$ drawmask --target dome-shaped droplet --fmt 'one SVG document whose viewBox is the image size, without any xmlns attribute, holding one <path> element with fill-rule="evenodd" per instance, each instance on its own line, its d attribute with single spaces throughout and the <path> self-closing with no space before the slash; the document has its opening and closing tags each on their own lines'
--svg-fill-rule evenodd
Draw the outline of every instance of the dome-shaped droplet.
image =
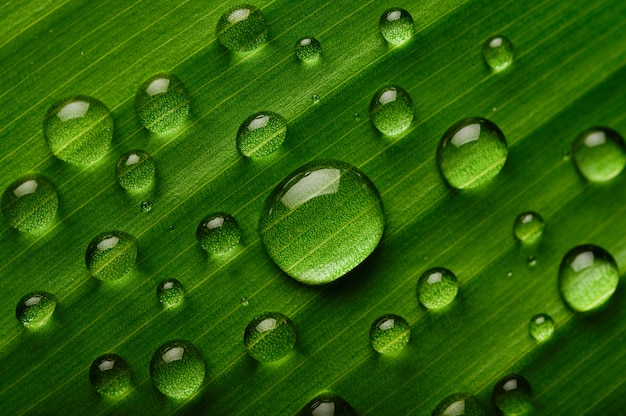
<svg viewBox="0 0 626 416">
<path fill-rule="evenodd" d="M 205 217 L 198 226 L 196 232 L 196 236 L 202 248 L 209 254 L 221 254 L 230 251 L 239 243 L 241 236 L 241 232 L 238 224 L 234 217 L 227 213 L 219 212 Z"/>
<path fill-rule="evenodd" d="M 60 101 L 51 106 L 44 118 L 43 133 L 53 154 L 61 160 L 78 165 L 88 165 L 100 159 L 108 152 L 113 136 L 113 121 L 109 109 L 101 102 L 94 98 L 82 95 L 78 95 Z"/>
<path fill-rule="evenodd" d="M 383 354 L 395 353 L 404 348 L 409 341 L 411 331 L 409 325 L 405 319 L 397 315 L 392 314 L 388 314 L 380 317 L 374 321 L 370 329 L 370 341 L 374 350 Z"/>
<path fill-rule="evenodd" d="M 414 117 L 413 104 L 408 92 L 399 86 L 388 86 L 380 89 L 374 96 L 369 105 L 369 111 L 372 122 L 377 129 L 382 133 L 389 136 L 395 136 L 400 134 L 406 130 L 410 125 Z"/>
<path fill-rule="evenodd" d="M 217 36 L 220 43 L 227 48 L 233 51 L 244 52 L 255 49 L 262 45 L 267 39 L 268 28 L 261 10 L 254 6 L 250 5 L 240 5 L 230 9 L 221 16 L 217 24 Z"/>
<path fill-rule="evenodd" d="M 499 380 L 494 387 L 492 395 L 492 399 L 496 407 L 502 411 L 506 415 L 519 415 L 528 412 L 532 406 L 531 398 L 532 392 L 530 383 L 522 376 L 518 374 L 510 374 Z"/>
<path fill-rule="evenodd" d="M 418 281 L 417 287 L 418 299 L 427 309 L 440 309 L 451 303 L 456 297 L 458 290 L 458 282 L 456 276 L 448 269 L 440 267 L 436 267 L 427 270 L 423 273 Z"/>
<path fill-rule="evenodd" d="M 306 404 L 300 413 L 301 416 L 356 416 L 357 414 L 350 404 L 338 395 L 329 392 L 325 392 L 318 395 Z"/>
<path fill-rule="evenodd" d="M 311 37 L 305 37 L 300 39 L 296 42 L 294 50 L 297 58 L 306 63 L 310 63 L 314 62 L 320 58 L 322 50 L 320 42 L 316 39 Z"/>
<path fill-rule="evenodd" d="M 605 304 L 615 291 L 619 282 L 619 272 L 615 261 L 609 252 L 600 247 L 592 245 L 582 245 L 572 248 L 564 257 L 559 268 L 559 289 L 564 300 L 572 309 L 578 312 L 584 312 L 594 310 Z"/>
<path fill-rule="evenodd" d="M 506 161 L 508 153 L 508 149 L 505 137 L 501 130 L 492 122 L 483 118 L 468 118 L 459 121 L 450 127 L 443 136 L 438 146 L 437 157 L 441 173 L 451 186 L 458 189 L 473 188 L 484 184 L 492 179 L 500 172 Z"/>
<path fill-rule="evenodd" d="M 105 281 L 118 279 L 122 277 L 132 269 L 135 264 L 137 255 L 137 243 L 135 237 L 124 232 L 118 231 L 111 231 L 100 234 L 92 240 L 87 249 L 85 259 L 87 268 L 93 277 Z"/>
<path fill-rule="evenodd" d="M 279 114 L 268 111 L 263 111 L 252 115 L 245 120 L 241 125 L 237 133 L 237 146 L 240 153 L 247 157 L 254 157 L 265 156 L 272 153 L 277 150 L 284 141 L 286 137 L 287 127 L 287 120 Z"/>
<path fill-rule="evenodd" d="M 538 241 L 542 234 L 544 229 L 544 221 L 540 214 L 532 211 L 527 211 L 518 215 L 514 223 L 514 234 L 517 239 L 524 243 L 530 244 Z"/>
<path fill-rule="evenodd" d="M 550 338 L 553 333 L 555 328 L 555 324 L 553 320 L 549 315 L 541 313 L 536 315 L 531 318 L 529 325 L 529 333 L 531 337 L 538 341 L 544 341 Z"/>
<path fill-rule="evenodd" d="M 127 394 L 131 388 L 131 372 L 130 368 L 124 359 L 119 355 L 112 353 L 107 353 L 95 359 L 90 367 L 89 376 L 91 383 L 99 394 L 111 398 L 120 398 Z"/>
<path fill-rule="evenodd" d="M 378 191 L 370 180 L 358 169 L 344 162 L 330 160 L 308 163 L 287 176 L 267 199 L 260 220 L 261 240 L 268 254 L 283 271 L 298 281 L 312 285 L 328 283 L 342 276 L 358 265 L 375 249 L 383 234 L 385 220 L 382 203 Z"/>
<path fill-rule="evenodd" d="M 171 279 L 167 279 L 159 283 L 156 290 L 158 302 L 165 308 L 174 308 L 180 306 L 184 302 L 185 290 L 181 282 L 173 278 Z"/>
<path fill-rule="evenodd" d="M 16 308 L 16 318 L 21 324 L 28 328 L 36 328 L 45 324 L 50 318 L 55 310 L 58 303 L 57 298 L 52 294 L 41 291 L 29 293 L 21 298 L 18 302 Z"/>
<path fill-rule="evenodd" d="M 189 397 L 199 389 L 203 382 L 206 370 L 204 361 L 199 351 L 191 342 L 184 340 L 173 340 L 167 342 L 157 349 L 152 358 L 150 366 L 150 374 L 155 387 L 162 393 L 167 396 L 177 399 L 183 399 Z"/>
<path fill-rule="evenodd" d="M 139 88 L 136 94 L 135 101 L 135 107 L 140 123 L 145 127 L 152 132 L 160 134 L 165 134 L 176 130 L 183 126 L 187 119 L 190 109 L 190 100 L 188 91 L 180 79 L 171 74 L 158 74 L 145 81 Z"/>
<path fill-rule="evenodd" d="M 42 229 L 49 225 L 56 216 L 58 205 L 58 195 L 56 187 L 47 179 L 41 175 L 31 174 L 22 177 L 9 185 L 3 194 L 2 203 L 2 207 L 4 215 L 11 226 L 22 232 L 34 232 Z"/>
<path fill-rule="evenodd" d="M 479 400 L 473 395 L 466 393 L 455 393 L 443 399 L 436 407 L 432 413 L 432 416 L 485 416 L 485 411 L 483 406 Z"/>
<path fill-rule="evenodd" d="M 580 173 L 591 182 L 601 182 L 610 180 L 622 172 L 626 164 L 626 144 L 621 135 L 614 130 L 604 127 L 593 127 L 580 134 L 575 140 L 573 144 L 572 154 L 576 165 Z"/>
<path fill-rule="evenodd" d="M 244 334 L 244 344 L 249 354 L 258 361 L 263 362 L 272 362 L 277 361 L 287 356 L 294 348 L 296 341 L 296 332 L 294 324 L 286 315 L 276 312 L 268 312 L 255 317 L 248 325 Z"/>
<path fill-rule="evenodd" d="M 414 22 L 410 13 L 404 9 L 398 8 L 393 8 L 385 11 L 381 16 L 379 22 L 379 27 L 382 35 L 386 41 L 393 45 L 399 45 L 408 41 L 412 36 L 414 32 Z"/>
<path fill-rule="evenodd" d="M 513 45 L 509 39 L 503 36 L 493 36 L 486 41 L 483 46 L 483 56 L 486 62 L 493 71 L 497 72 L 501 71 L 510 66 L 514 58 L 514 52 Z"/>
<path fill-rule="evenodd" d="M 156 170 L 156 166 L 152 157 L 146 152 L 142 150 L 132 150 L 121 156 L 116 165 L 116 175 L 118 182 L 122 188 L 131 191 L 139 191 L 148 187 L 153 184 Z"/>
</svg>

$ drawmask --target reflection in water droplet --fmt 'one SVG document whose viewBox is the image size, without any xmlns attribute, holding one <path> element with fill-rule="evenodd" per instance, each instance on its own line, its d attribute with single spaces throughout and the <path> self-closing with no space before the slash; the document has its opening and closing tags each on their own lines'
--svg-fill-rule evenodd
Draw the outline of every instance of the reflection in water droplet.
<svg viewBox="0 0 626 416">
<path fill-rule="evenodd" d="M 400 8 L 393 8 L 385 11 L 380 18 L 379 23 L 379 27 L 382 35 L 386 41 L 393 45 L 399 45 L 408 41 L 412 36 L 414 32 L 414 22 L 412 17 L 408 11 Z"/>
<path fill-rule="evenodd" d="M 370 329 L 370 341 L 374 350 L 383 354 L 395 353 L 404 348 L 409 341 L 411 332 L 409 325 L 405 319 L 397 315 L 392 314 L 388 314 L 382 316 L 374 321 Z"/>
<path fill-rule="evenodd" d="M 241 236 L 240 228 L 236 220 L 230 214 L 219 212 L 205 217 L 198 226 L 196 232 L 196 236 L 200 244 L 205 251 L 210 254 L 221 254 L 230 251 L 239 243 Z"/>
<path fill-rule="evenodd" d="M 245 120 L 240 127 L 237 133 L 237 146 L 240 153 L 247 157 L 254 157 L 265 156 L 276 151 L 286 138 L 287 126 L 287 120 L 279 114 L 268 111 L 263 111 L 252 115 Z"/>
<path fill-rule="evenodd" d="M 601 182 L 610 180 L 620 174 L 623 170 L 626 164 L 626 144 L 621 135 L 614 130 L 604 127 L 593 127 L 580 134 L 574 141 L 572 152 L 576 166 L 581 174 L 590 181 L 595 182 Z"/>
<path fill-rule="evenodd" d="M 514 52 L 513 45 L 509 39 L 503 36 L 495 36 L 488 39 L 483 46 L 483 56 L 487 64 L 490 66 L 493 71 L 497 72 L 501 71 L 510 66 L 514 58 Z"/>
<path fill-rule="evenodd" d="M 47 323 L 55 310 L 58 302 L 54 295 L 43 291 L 38 291 L 29 293 L 22 297 L 18 302 L 16 308 L 16 318 L 21 324 L 27 328 L 37 328 Z"/>
<path fill-rule="evenodd" d="M 294 348 L 296 341 L 296 332 L 294 324 L 286 315 L 276 312 L 268 312 L 255 317 L 248 325 L 244 334 L 244 344 L 249 354 L 258 361 L 263 362 L 272 362 L 277 361 L 287 356 Z"/>
<path fill-rule="evenodd" d="M 455 393 L 445 398 L 437 405 L 432 414 L 432 416 L 485 416 L 485 411 L 482 405 L 478 399 L 468 393 Z"/>
<path fill-rule="evenodd" d="M 405 131 L 410 125 L 414 117 L 413 104 L 408 92 L 398 86 L 387 86 L 379 90 L 374 96 L 369 106 L 370 117 L 375 127 L 382 133 L 389 136 L 395 136 Z"/>
<path fill-rule="evenodd" d="M 303 416 L 356 416 L 357 414 L 355 411 L 344 399 L 337 395 L 329 392 L 325 392 L 318 395 L 305 405 L 300 414 Z"/>
<path fill-rule="evenodd" d="M 268 29 L 265 19 L 261 11 L 257 7 L 249 5 L 241 5 L 230 9 L 221 16 L 217 24 L 217 36 L 220 43 L 227 48 L 233 51 L 242 52 L 250 51 L 257 48 L 266 42 Z"/>
<path fill-rule="evenodd" d="M 458 282 L 456 276 L 447 268 L 437 267 L 426 270 L 421 276 L 417 285 L 417 291 L 419 300 L 427 309 L 440 309 L 448 305 L 455 299 L 458 291 Z"/>
<path fill-rule="evenodd" d="M 152 358 L 150 366 L 150 374 L 155 387 L 162 393 L 167 396 L 177 399 L 183 399 L 189 397 L 199 389 L 203 382 L 206 370 L 204 361 L 199 351 L 191 342 L 183 340 L 174 340 L 167 342 L 157 349 Z"/>
<path fill-rule="evenodd" d="M 132 269 L 135 264 L 137 253 L 137 242 L 135 238 L 129 234 L 119 231 L 109 231 L 96 236 L 89 245 L 86 252 L 85 260 L 87 268 L 93 277 L 103 281 L 116 280 L 122 277 Z"/>
<path fill-rule="evenodd" d="M 527 211 L 518 215 L 514 223 L 514 234 L 517 239 L 526 244 L 531 244 L 539 240 L 544 230 L 544 221 L 540 214 L 532 211 Z"/>
<path fill-rule="evenodd" d="M 494 387 L 492 397 L 495 406 L 505 414 L 517 415 L 527 413 L 532 406 L 531 399 L 532 392 L 530 383 L 522 376 L 518 374 L 510 374 L 499 380 Z"/>
<path fill-rule="evenodd" d="M 544 341 L 550 338 L 554 332 L 555 326 L 553 319 L 549 315 L 541 313 L 536 315 L 531 318 L 529 326 L 529 333 L 531 337 L 538 341 Z"/>
<path fill-rule="evenodd" d="M 118 399 L 126 395 L 131 390 L 131 371 L 125 360 L 117 354 L 109 353 L 101 356 L 95 359 L 90 367 L 89 376 L 91 383 L 99 394 L 106 397 Z"/>
<path fill-rule="evenodd" d="M 190 109 L 190 100 L 188 91 L 180 79 L 171 74 L 158 74 L 145 81 L 139 88 L 136 94 L 135 101 L 135 107 L 139 120 L 143 126 L 154 133 L 165 134 L 179 129 L 186 122 Z"/>
<path fill-rule="evenodd" d="M 312 63 L 318 60 L 321 55 L 321 45 L 317 39 L 310 37 L 306 37 L 300 39 L 296 42 L 294 50 L 297 57 L 303 62 L 308 63 Z"/>
<path fill-rule="evenodd" d="M 165 308 L 173 308 L 181 306 L 184 301 L 185 290 L 181 282 L 176 279 L 171 278 L 163 281 L 157 286 L 156 292 L 159 303 Z"/>
<path fill-rule="evenodd" d="M 56 216 L 58 205 L 58 195 L 56 187 L 47 179 L 40 175 L 34 174 L 30 174 L 20 178 L 9 185 L 3 194 L 2 203 L 2 207 L 4 215 L 11 226 L 22 232 L 33 232 L 41 230 L 47 227 Z"/>
<path fill-rule="evenodd" d="M 121 187 L 129 191 L 140 191 L 152 185 L 155 176 L 156 166 L 152 157 L 146 152 L 142 150 L 132 150 L 121 156 L 116 165 L 116 178 Z"/>
</svg>

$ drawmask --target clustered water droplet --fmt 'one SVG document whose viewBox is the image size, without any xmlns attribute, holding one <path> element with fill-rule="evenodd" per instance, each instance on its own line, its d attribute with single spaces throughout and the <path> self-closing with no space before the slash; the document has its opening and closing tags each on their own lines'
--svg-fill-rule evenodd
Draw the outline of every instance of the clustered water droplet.
<svg viewBox="0 0 626 416">
<path fill-rule="evenodd" d="M 512 64 L 514 57 L 514 50 L 512 42 L 507 37 L 498 35 L 490 38 L 484 43 L 483 50 L 483 55 L 486 62 L 494 72 L 499 72 L 507 68 Z"/>
<path fill-rule="evenodd" d="M 253 50 L 257 48 L 266 42 L 268 29 L 265 19 L 261 11 L 257 7 L 250 5 L 241 5 L 232 8 L 225 12 L 220 18 L 217 24 L 217 36 L 220 43 L 227 48 L 233 51 L 240 52 L 245 52 Z"/>
<path fill-rule="evenodd" d="M 34 174 L 30 174 L 20 178 L 9 185 L 3 194 L 2 203 L 2 207 L 3 213 L 10 225 L 20 231 L 25 232 L 35 232 L 43 229 L 49 225 L 56 216 L 58 205 L 58 193 L 56 187 L 46 178 L 40 175 Z"/>
<path fill-rule="evenodd" d="M 160 134 L 165 134 L 179 129 L 186 121 L 190 111 L 190 100 L 188 91 L 180 79 L 171 74 L 157 74 L 145 81 L 139 88 L 136 94 L 135 101 L 135 107 L 140 123 L 146 128 L 152 132 Z"/>
<path fill-rule="evenodd" d="M 89 378 L 96 391 L 101 395 L 106 397 L 118 399 L 126 395 L 131 390 L 131 372 L 130 368 L 124 359 L 117 354 L 109 353 L 98 357 L 93 362 L 89 371 Z"/>
<path fill-rule="evenodd" d="M 306 63 L 312 63 L 316 61 L 320 58 L 322 50 L 320 42 L 316 39 L 311 37 L 304 37 L 297 41 L 294 48 L 297 58 Z"/>
<path fill-rule="evenodd" d="M 399 86 L 387 86 L 382 88 L 375 94 L 370 103 L 369 107 L 369 111 L 372 122 L 377 129 L 382 133 L 389 136 L 397 136 L 406 130 L 410 125 L 414 117 L 413 104 L 408 92 Z"/>
<path fill-rule="evenodd" d="M 529 333 L 531 337 L 538 341 L 544 341 L 550 338 L 553 333 L 555 328 L 555 324 L 553 320 L 548 314 L 541 313 L 532 317 L 529 324 Z"/>
<path fill-rule="evenodd" d="M 373 349 L 379 353 L 386 354 L 395 353 L 404 348 L 409 341 L 411 332 L 409 325 L 405 319 L 395 314 L 387 314 L 380 317 L 374 321 L 370 329 L 370 341 Z"/>
<path fill-rule="evenodd" d="M 417 286 L 418 299 L 426 308 L 434 310 L 443 308 L 450 304 L 456 297 L 458 290 L 458 282 L 456 276 L 447 268 L 437 267 L 426 270 L 419 279 Z"/>
<path fill-rule="evenodd" d="M 18 302 L 16 308 L 16 318 L 25 328 L 37 328 L 43 326 L 49 321 L 57 306 L 58 302 L 56 297 L 50 293 L 42 291 L 36 291 L 24 295 Z"/>
<path fill-rule="evenodd" d="M 100 234 L 93 239 L 89 245 L 86 252 L 85 260 L 87 268 L 91 273 L 94 278 L 105 281 L 115 280 L 119 279 L 129 272 L 135 264 L 137 255 L 137 243 L 135 237 L 122 231 L 108 231 Z"/>
<path fill-rule="evenodd" d="M 198 226 L 196 232 L 196 236 L 201 246 L 207 253 L 216 255 L 228 252 L 235 248 L 240 241 L 241 237 L 241 232 L 238 224 L 234 217 L 227 213 L 219 212 L 205 217 Z"/>
<path fill-rule="evenodd" d="M 247 118 L 241 125 L 237 133 L 237 148 L 242 155 L 248 157 L 258 157 L 268 155 L 276 151 L 285 140 L 287 131 L 287 120 L 279 114 L 269 111 L 263 111 L 254 114 Z"/>
<path fill-rule="evenodd" d="M 531 398 L 532 394 L 531 386 L 527 379 L 518 374 L 510 374 L 499 380 L 494 387 L 492 394 L 492 399 L 496 407 L 502 411 L 505 415 L 519 415 L 528 412 L 532 406 Z"/>
<path fill-rule="evenodd" d="M 602 182 L 607 181 L 615 177 L 621 173 L 626 165 L 626 144 L 623 138 L 619 133 L 612 129 L 604 127 L 593 127 L 581 133 L 575 140 L 572 147 L 572 153 L 576 166 L 581 174 L 587 179 L 592 182 Z"/>
<path fill-rule="evenodd" d="M 150 366 L 150 374 L 154 385 L 160 392 L 169 397 L 176 399 L 184 399 L 194 394 L 200 387 L 204 380 L 206 369 L 205 363 L 200 352 L 191 342 L 180 339 L 168 341 L 156 350 L 152 358 Z"/>
<path fill-rule="evenodd" d="M 149 187 L 153 184 L 156 170 L 156 166 L 152 157 L 146 152 L 142 150 L 132 150 L 121 156 L 116 165 L 116 178 L 121 187 L 129 191 L 140 191 Z"/>
<path fill-rule="evenodd" d="M 247 326 L 244 335 L 244 344 L 251 357 L 261 362 L 272 362 L 280 360 L 288 355 L 294 348 L 296 341 L 296 332 L 295 327 L 290 318 L 283 314 L 278 312 L 267 312 L 255 317 Z"/>
<path fill-rule="evenodd" d="M 380 17 L 379 24 L 380 32 L 387 42 L 393 45 L 400 45 L 408 41 L 412 36 L 415 30 L 413 18 L 409 12 L 401 8 L 393 8 L 385 11 Z"/>
<path fill-rule="evenodd" d="M 167 279 L 159 283 L 156 290 L 157 298 L 160 304 L 165 308 L 172 308 L 179 307 L 184 302 L 185 290 L 181 282 L 176 279 L 170 278 L 172 279 Z"/>
</svg>

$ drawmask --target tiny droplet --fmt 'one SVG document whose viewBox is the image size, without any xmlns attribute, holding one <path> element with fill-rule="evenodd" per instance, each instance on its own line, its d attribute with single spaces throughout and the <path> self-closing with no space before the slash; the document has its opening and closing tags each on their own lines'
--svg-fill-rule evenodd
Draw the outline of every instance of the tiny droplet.
<svg viewBox="0 0 626 416">
<path fill-rule="evenodd" d="M 267 312 L 255 317 L 248 325 L 244 334 L 244 344 L 249 354 L 258 361 L 263 362 L 272 362 L 280 360 L 288 355 L 294 348 L 296 341 L 296 331 L 293 322 L 284 314 L 276 312 Z"/>
</svg>

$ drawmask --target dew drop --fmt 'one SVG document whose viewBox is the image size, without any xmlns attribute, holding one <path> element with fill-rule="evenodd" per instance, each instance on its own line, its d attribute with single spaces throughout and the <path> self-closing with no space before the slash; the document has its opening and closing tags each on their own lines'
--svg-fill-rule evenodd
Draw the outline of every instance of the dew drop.
<svg viewBox="0 0 626 416">
<path fill-rule="evenodd" d="M 165 308 L 175 308 L 181 306 L 184 301 L 185 294 L 185 290 L 181 282 L 173 278 L 171 279 L 167 279 L 160 282 L 156 289 L 157 298 L 160 304 Z"/>
<path fill-rule="evenodd" d="M 355 410 L 351 407 L 349 403 L 339 396 L 330 392 L 325 392 L 318 395 L 306 404 L 300 413 L 303 416 L 356 416 L 357 414 Z"/>
<path fill-rule="evenodd" d="M 237 133 L 237 146 L 239 151 L 243 156 L 250 157 L 254 157 L 265 156 L 276 151 L 284 141 L 286 137 L 287 127 L 287 120 L 279 114 L 268 111 L 263 111 L 252 115 L 245 120 L 241 125 Z"/>
<path fill-rule="evenodd" d="M 320 98 L 321 97 L 317 94 L 314 94 L 311 98 L 312 102 L 315 103 L 319 102 Z"/>
<path fill-rule="evenodd" d="M 514 236 L 520 241 L 527 244 L 531 244 L 539 240 L 544 230 L 544 221 L 540 214 L 532 211 L 527 211 L 518 215 L 514 223 Z"/>
<path fill-rule="evenodd" d="M 152 202 L 149 200 L 143 200 L 140 205 L 142 210 L 145 212 L 148 212 L 152 210 L 153 206 Z"/>
<path fill-rule="evenodd" d="M 409 341 L 411 331 L 409 325 L 405 319 L 397 315 L 392 314 L 388 314 L 380 317 L 374 321 L 370 329 L 370 341 L 373 349 L 379 353 L 384 354 L 396 353 L 405 347 Z"/>
<path fill-rule="evenodd" d="M 130 368 L 124 359 L 118 355 L 113 353 L 109 353 L 100 356 L 94 360 L 90 368 L 89 375 L 90 380 L 95 389 L 100 395 L 117 399 L 126 395 L 131 390 L 131 372 Z"/>
<path fill-rule="evenodd" d="M 479 400 L 474 396 L 468 393 L 455 393 L 443 399 L 435 408 L 431 416 L 485 416 L 485 411 L 483 406 Z"/>
<path fill-rule="evenodd" d="M 171 224 L 167 226 L 168 231 L 173 231 L 175 227 L 173 226 L 175 225 Z"/>
<path fill-rule="evenodd" d="M 536 315 L 531 318 L 529 325 L 529 333 L 531 337 L 538 341 L 544 341 L 550 338 L 553 333 L 555 328 L 555 324 L 553 320 L 549 315 L 541 313 Z"/>
<path fill-rule="evenodd" d="M 11 226 L 22 232 L 34 232 L 43 229 L 51 223 L 56 216 L 58 205 L 58 193 L 56 187 L 47 179 L 40 175 L 34 174 L 30 174 L 20 178 L 9 185 L 3 194 L 2 207 L 4 215 Z"/>
<path fill-rule="evenodd" d="M 418 299 L 426 308 L 434 310 L 443 308 L 452 302 L 456 297 L 458 290 L 458 282 L 456 276 L 448 269 L 440 267 L 436 267 L 427 270 L 422 274 L 418 282 L 417 287 Z"/>
<path fill-rule="evenodd" d="M 135 107 L 139 120 L 142 125 L 153 133 L 162 134 L 173 132 L 183 126 L 187 119 L 190 109 L 190 100 L 188 91 L 180 79 L 171 74 L 157 74 L 144 82 L 139 88 L 136 94 L 135 101 Z"/>
<path fill-rule="evenodd" d="M 486 62 L 494 72 L 499 72 L 510 66 L 514 58 L 514 52 L 513 45 L 509 39 L 503 36 L 493 36 L 486 41 L 483 46 L 483 56 Z"/>
<path fill-rule="evenodd" d="M 221 16 L 217 24 L 217 36 L 220 43 L 230 50 L 240 52 L 250 51 L 257 48 L 266 42 L 268 29 L 265 19 L 261 11 L 257 7 L 250 5 L 240 5 L 230 9 Z"/>
<path fill-rule="evenodd" d="M 511 271 L 507 271 L 506 275 L 508 276 L 506 277 L 511 277 L 513 276 L 513 272 Z"/>
<path fill-rule="evenodd" d="M 535 267 L 537 264 L 537 260 L 535 256 L 533 255 L 531 255 L 527 257 L 527 263 L 529 267 Z"/>
<path fill-rule="evenodd" d="M 383 234 L 385 220 L 381 198 L 373 183 L 358 169 L 344 162 L 329 160 L 308 163 L 287 176 L 266 200 L 259 224 L 262 242 L 271 259 L 288 275 L 304 284 L 315 285 L 328 283 L 344 275 L 364 260 L 375 249 Z"/>
<path fill-rule="evenodd" d="M 619 282 L 619 274 L 615 260 L 607 251 L 600 247 L 592 245 L 582 245 L 572 248 L 564 257 L 559 268 L 559 289 L 562 296 L 567 305 L 577 312 L 584 312 L 596 309 L 605 304 L 614 293 Z"/>
<path fill-rule="evenodd" d="M 620 134 L 613 130 L 605 127 L 594 127 L 585 131 L 578 136 L 573 143 L 572 154 L 577 168 L 582 175 L 591 182 L 602 182 L 610 180 L 620 174 L 626 164 L 626 144 Z"/>
<path fill-rule="evenodd" d="M 92 276 L 97 279 L 105 281 L 117 280 L 122 277 L 132 269 L 135 264 L 137 255 L 137 241 L 132 235 L 119 231 L 110 231 L 98 235 L 92 240 L 87 249 L 85 259 L 86 265 Z"/>
<path fill-rule="evenodd" d="M 247 306 L 249 305 L 249 301 L 246 297 L 242 297 L 240 301 L 242 305 L 243 306 Z"/>
<path fill-rule="evenodd" d="M 312 63 L 318 60 L 321 55 L 322 50 L 320 42 L 316 39 L 311 37 L 300 38 L 296 43 L 294 48 L 296 57 L 305 63 Z"/>
<path fill-rule="evenodd" d="M 25 328 L 37 328 L 45 324 L 48 322 L 56 308 L 58 302 L 56 297 L 52 294 L 41 291 L 37 291 L 26 294 L 18 302 L 16 308 L 16 318 Z"/>
<path fill-rule="evenodd" d="M 230 214 L 219 212 L 205 217 L 198 226 L 196 232 L 196 236 L 202 248 L 209 254 L 221 254 L 230 251 L 239 243 L 241 236 L 241 232 L 238 223 Z"/>
<path fill-rule="evenodd" d="M 372 122 L 377 129 L 382 133 L 388 136 L 397 136 L 406 130 L 410 125 L 414 117 L 413 104 L 408 92 L 399 86 L 388 86 L 382 88 L 375 94 L 370 103 L 369 107 L 369 111 Z"/>
<path fill-rule="evenodd" d="M 149 187 L 154 181 L 156 166 L 152 157 L 146 152 L 142 150 L 132 150 L 121 156 L 116 165 L 116 178 L 121 187 L 129 191 L 139 191 Z"/>
<path fill-rule="evenodd" d="M 206 370 L 204 361 L 199 350 L 189 341 L 177 339 L 167 342 L 157 349 L 152 358 L 150 366 L 150 375 L 155 386 L 160 392 L 169 397 L 177 399 L 184 399 L 192 395 L 199 389 L 203 382 Z"/>
<path fill-rule="evenodd" d="M 248 325 L 244 334 L 244 344 L 249 354 L 258 361 L 263 362 L 272 362 L 277 361 L 287 356 L 294 348 L 296 341 L 296 331 L 293 322 L 284 314 L 276 312 L 267 312 L 255 317 Z"/>
<path fill-rule="evenodd" d="M 483 118 L 466 118 L 452 125 L 444 134 L 437 149 L 437 158 L 440 170 L 447 182 L 453 187 L 459 189 L 473 188 L 484 184 L 494 178 L 500 171 L 506 162 L 508 151 L 506 140 L 501 130 L 492 122 Z"/>
<path fill-rule="evenodd" d="M 64 161 L 72 164 L 86 166 L 99 160 L 108 152 L 113 136 L 113 120 L 109 109 L 100 101 L 94 98 L 82 95 L 77 95 L 57 102 L 51 106 L 44 118 L 43 132 L 49 147 L 54 155 Z"/>
<path fill-rule="evenodd" d="M 516 374 L 510 374 L 499 380 L 494 387 L 492 397 L 495 406 L 505 414 L 509 415 L 514 415 L 523 414 L 530 410 L 531 406 L 531 400 L 532 392 L 530 383 L 522 375 Z"/>
<path fill-rule="evenodd" d="M 379 23 L 380 32 L 386 41 L 393 45 L 400 45 L 408 41 L 412 36 L 414 32 L 414 22 L 410 13 L 404 9 L 398 8 L 393 8 L 385 11 L 380 18 Z"/>
<path fill-rule="evenodd" d="M 361 117 L 360 113 L 356 112 L 353 114 L 353 118 L 358 121 L 362 118 Z"/>
</svg>

